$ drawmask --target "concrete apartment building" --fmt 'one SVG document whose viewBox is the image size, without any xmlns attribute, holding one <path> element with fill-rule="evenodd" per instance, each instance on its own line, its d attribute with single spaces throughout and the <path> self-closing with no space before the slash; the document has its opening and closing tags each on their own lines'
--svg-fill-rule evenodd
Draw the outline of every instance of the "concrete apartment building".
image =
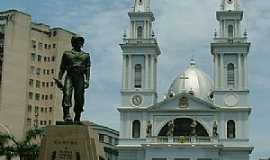
<svg viewBox="0 0 270 160">
<path fill-rule="evenodd" d="M 117 147 L 119 139 L 119 131 L 117 131 L 113 129 L 91 122 L 84 122 L 87 124 L 92 128 L 93 128 L 98 135 L 99 141 L 104 147 L 105 156 L 106 160 L 117 160 L 118 158 L 118 151 Z"/>
<path fill-rule="evenodd" d="M 70 38 L 76 34 L 61 28 L 51 28 L 47 25 L 33 22 L 31 16 L 22 12 L 14 10 L 7 10 L 9 11 L 0 12 L 0 94 L 0 132 L 13 134 L 19 139 L 23 138 L 25 132 L 32 128 L 45 126 L 55 124 L 56 121 L 62 119 L 61 103 L 62 93 L 57 89 L 52 78 L 57 77 L 58 70 L 63 51 L 71 49 Z"/>
</svg>

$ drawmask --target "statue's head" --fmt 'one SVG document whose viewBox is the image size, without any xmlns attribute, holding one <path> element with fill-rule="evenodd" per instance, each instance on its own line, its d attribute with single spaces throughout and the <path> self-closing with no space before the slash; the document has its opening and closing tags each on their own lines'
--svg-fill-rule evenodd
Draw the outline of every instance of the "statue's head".
<svg viewBox="0 0 270 160">
<path fill-rule="evenodd" d="M 73 48 L 78 49 L 82 48 L 84 44 L 84 40 L 85 41 L 83 37 L 79 37 L 76 36 L 72 37 L 71 42 L 71 43 L 73 47 Z"/>
</svg>

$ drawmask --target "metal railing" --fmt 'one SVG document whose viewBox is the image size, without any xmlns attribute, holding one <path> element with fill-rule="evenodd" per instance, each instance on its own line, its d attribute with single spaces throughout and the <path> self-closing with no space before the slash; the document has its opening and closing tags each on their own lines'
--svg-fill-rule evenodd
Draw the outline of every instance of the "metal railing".
<svg viewBox="0 0 270 160">
<path fill-rule="evenodd" d="M 242 43 L 247 42 L 247 38 L 245 37 L 241 37 L 227 38 L 222 38 L 216 37 L 218 38 L 214 38 L 214 41 L 217 43 L 228 43 L 226 42 L 235 43 Z"/>
<path fill-rule="evenodd" d="M 157 137 L 148 137 L 147 140 L 148 143 L 154 143 L 161 144 L 168 143 L 173 144 L 171 143 L 178 144 L 183 144 L 200 143 L 214 143 L 216 138 L 212 137 L 203 137 L 195 136 L 191 137 L 187 136 L 171 137 L 163 137 L 159 136 Z"/>
<path fill-rule="evenodd" d="M 134 44 L 141 44 L 139 43 L 144 44 L 156 44 L 157 43 L 156 39 L 152 38 L 148 39 L 132 39 L 124 38 L 123 41 L 123 43 Z"/>
</svg>

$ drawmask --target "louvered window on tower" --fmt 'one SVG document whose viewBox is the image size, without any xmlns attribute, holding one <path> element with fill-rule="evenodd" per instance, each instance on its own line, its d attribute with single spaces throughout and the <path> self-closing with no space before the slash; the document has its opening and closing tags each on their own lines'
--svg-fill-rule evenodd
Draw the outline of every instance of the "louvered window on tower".
<svg viewBox="0 0 270 160">
<path fill-rule="evenodd" d="M 229 25 L 228 28 L 228 34 L 229 38 L 232 38 L 234 34 L 234 30 L 233 25 Z"/>
<path fill-rule="evenodd" d="M 137 29 L 137 37 L 138 39 L 142 39 L 143 37 L 143 27 L 141 26 L 140 25 Z"/>
<path fill-rule="evenodd" d="M 227 70 L 227 81 L 228 87 L 234 87 L 235 83 L 235 75 L 234 71 L 235 73 L 234 64 L 230 63 L 229 65 L 228 63 Z"/>
<path fill-rule="evenodd" d="M 141 88 L 142 86 L 142 68 L 141 64 L 136 64 L 135 67 L 135 88 Z"/>
</svg>

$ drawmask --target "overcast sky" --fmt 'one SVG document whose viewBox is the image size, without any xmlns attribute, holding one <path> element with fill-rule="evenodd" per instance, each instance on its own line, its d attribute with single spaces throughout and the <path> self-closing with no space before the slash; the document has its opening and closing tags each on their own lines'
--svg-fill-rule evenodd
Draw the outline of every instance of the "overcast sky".
<svg viewBox="0 0 270 160">
<path fill-rule="evenodd" d="M 123 32 L 129 27 L 129 21 L 127 13 L 133 4 L 133 0 L 1 0 L 0 10 L 15 9 L 23 11 L 32 15 L 33 21 L 45 23 L 55 27 L 62 27 L 74 32 L 78 33 L 84 36 L 87 40 L 84 50 L 91 52 L 92 63 L 92 78 L 91 87 L 87 94 L 87 107 L 83 118 L 117 129 L 119 128 L 119 114 L 116 109 L 120 104 L 121 67 L 122 61 L 120 48 L 118 44 L 122 42 L 122 38 Z M 177 75 L 185 70 L 189 63 L 190 57 L 194 56 L 200 68 L 212 76 L 213 65 L 212 60 L 213 58 L 210 53 L 210 46 L 215 28 L 218 29 L 218 24 L 215 18 L 215 11 L 220 9 L 221 0 L 152 0 L 152 9 L 156 17 L 154 28 L 162 53 L 159 59 L 159 71 L 158 80 L 159 96 L 162 97 L 167 91 L 172 81 Z M 249 84 L 251 92 L 250 100 L 253 107 L 253 111 L 251 117 L 251 140 L 255 147 L 255 149 L 252 155 L 252 159 L 257 159 L 260 157 L 270 157 L 270 126 L 269 128 L 270 116 L 269 94 L 270 86 L 270 73 L 269 69 L 270 65 L 270 0 L 242 0 L 242 8 L 245 12 L 244 21 L 242 26 L 243 30 L 247 29 L 252 46 L 249 57 Z"/>
</svg>

